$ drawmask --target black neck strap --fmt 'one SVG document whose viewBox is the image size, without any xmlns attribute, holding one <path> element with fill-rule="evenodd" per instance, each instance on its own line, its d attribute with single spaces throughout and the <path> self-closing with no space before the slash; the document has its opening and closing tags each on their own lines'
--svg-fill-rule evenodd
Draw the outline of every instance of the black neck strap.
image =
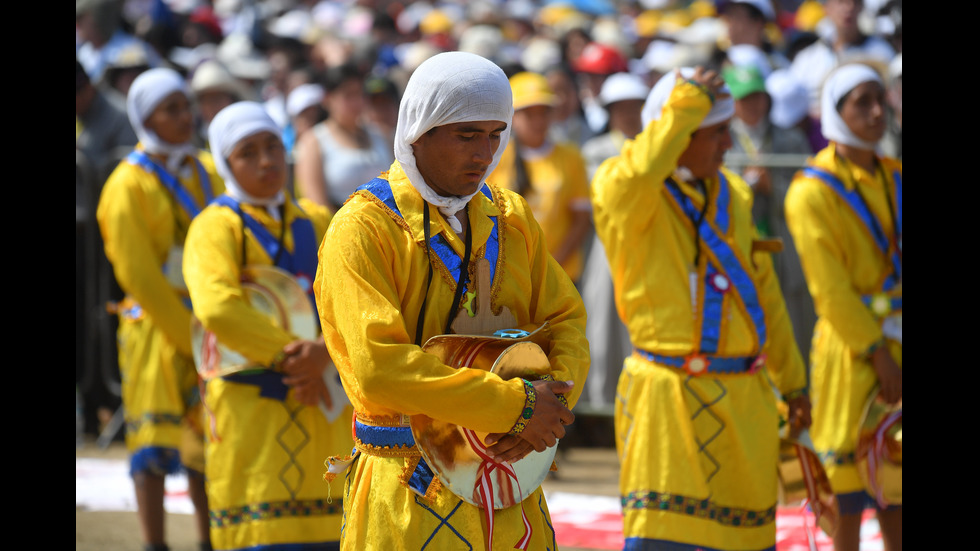
<svg viewBox="0 0 980 551">
<path fill-rule="evenodd" d="M 428 265 L 428 272 L 426 289 L 417 321 L 415 344 L 420 347 L 423 329 L 427 298 L 433 275 L 432 260 L 429 246 L 430 236 L 429 226 L 430 220 L 429 205 L 426 201 L 424 205 L 423 220 L 424 243 Z M 472 238 L 468 219 L 465 235 L 465 252 L 460 266 L 459 275 L 453 302 L 445 328 L 444 334 L 449 334 L 454 317 L 459 307 L 463 289 L 468 280 L 468 268 L 472 245 Z M 463 214 L 468 217 L 468 204 Z"/>
</svg>

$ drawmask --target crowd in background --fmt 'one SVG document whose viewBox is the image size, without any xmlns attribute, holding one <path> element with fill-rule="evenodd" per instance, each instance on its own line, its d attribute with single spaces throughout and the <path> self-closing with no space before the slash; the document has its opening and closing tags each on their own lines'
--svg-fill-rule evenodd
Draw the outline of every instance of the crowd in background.
<svg viewBox="0 0 980 551">
<path fill-rule="evenodd" d="M 137 141 L 126 114 L 125 96 L 134 78 L 151 67 L 172 67 L 185 77 L 194 97 L 198 146 L 207 148 L 208 122 L 224 107 L 239 100 L 260 100 L 282 131 L 292 165 L 291 192 L 337 210 L 352 190 L 389 166 L 401 91 L 417 65 L 439 52 L 457 50 L 476 53 L 497 63 L 509 77 L 525 73 L 542 88 L 528 88 L 524 107 L 547 106 L 547 141 L 571 145 L 580 157 L 586 183 L 600 162 L 616 153 L 616 144 L 637 134 L 641 102 L 657 80 L 677 67 L 701 65 L 722 71 L 737 103 L 728 165 L 740 171 L 756 192 L 756 223 L 764 234 L 784 241 L 775 263 L 804 358 L 815 316 L 781 212 L 787 185 L 805 159 L 827 144 L 819 129 L 819 93 L 824 75 L 848 59 L 862 60 L 878 70 L 888 86 L 889 130 L 882 144 L 885 154 L 901 159 L 901 93 L 902 25 L 900 0 L 741 0 L 534 1 L 512 0 L 421 2 L 316 0 L 76 0 L 76 385 L 85 433 L 103 432 L 118 405 L 114 317 L 105 306 L 122 297 L 103 254 L 93 215 L 102 182 Z M 565 217 L 563 232 L 575 231 L 576 264 L 570 271 L 588 305 L 593 364 L 581 407 L 611 413 L 612 393 L 629 342 L 615 315 L 605 259 L 587 218 L 578 217 L 571 230 Z M 549 194 L 514 176 L 512 186 L 535 193 L 544 208 L 569 196 L 569 210 L 581 210 L 583 194 Z M 513 153 L 527 168 L 536 148 L 524 145 Z"/>
</svg>

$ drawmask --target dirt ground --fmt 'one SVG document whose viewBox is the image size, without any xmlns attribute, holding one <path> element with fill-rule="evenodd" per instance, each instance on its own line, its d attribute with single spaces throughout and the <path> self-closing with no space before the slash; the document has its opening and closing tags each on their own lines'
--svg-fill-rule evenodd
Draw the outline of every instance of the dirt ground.
<svg viewBox="0 0 980 551">
<path fill-rule="evenodd" d="M 548 478 L 543 485 L 546 491 L 554 491 L 609 496 L 617 496 L 618 462 L 613 448 L 606 445 L 596 446 L 594 440 L 582 443 L 588 436 L 586 432 L 597 433 L 603 444 L 607 443 L 605 437 L 612 434 L 603 422 L 588 424 L 584 422 L 581 426 L 581 432 L 568 438 L 560 445 L 557 460 L 559 470 L 556 476 Z M 142 542 L 136 513 L 131 511 L 113 512 L 84 510 L 76 508 L 76 551 L 142 551 Z M 190 514 L 168 514 L 166 520 L 168 543 L 172 551 L 198 551 L 196 531 Z M 88 438 L 83 446 L 76 448 L 76 457 L 122 459 L 128 457 L 122 442 L 114 441 L 104 450 L 92 438 Z M 561 551 L 591 551 L 584 548 L 562 546 Z"/>
</svg>

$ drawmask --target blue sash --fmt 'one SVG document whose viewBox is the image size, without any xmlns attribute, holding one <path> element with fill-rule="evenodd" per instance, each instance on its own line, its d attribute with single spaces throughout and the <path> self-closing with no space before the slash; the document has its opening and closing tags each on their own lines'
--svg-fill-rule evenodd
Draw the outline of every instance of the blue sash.
<svg viewBox="0 0 980 551">
<path fill-rule="evenodd" d="M 726 238 L 730 230 L 731 221 L 729 211 L 731 196 L 727 180 L 720 171 L 718 191 L 713 208 L 709 208 L 703 223 L 693 229 L 699 233 L 701 239 L 717 261 L 709 259 L 704 279 L 699 282 L 699 293 L 703 296 L 702 309 L 702 321 L 698 351 L 711 355 L 718 351 L 724 302 L 727 294 L 741 300 L 754 326 L 759 342 L 759 351 L 763 349 L 767 336 L 765 317 L 753 279 Z M 699 217 L 699 210 L 687 195 L 683 193 L 678 185 L 668 181 L 666 188 L 674 202 L 695 226 Z M 725 276 L 733 285 L 725 292 L 708 283 L 718 274 Z M 705 202 L 711 198 L 706 194 Z"/>
<path fill-rule="evenodd" d="M 362 443 L 375 448 L 402 449 L 416 448 L 416 444 L 410 427 L 406 426 L 390 427 L 385 427 L 368 425 L 359 421 L 355 421 L 354 430 L 356 439 Z M 425 461 L 424 457 L 420 457 L 419 462 L 408 481 L 408 485 L 419 494 L 425 496 L 429 487 L 435 478 L 435 474 Z M 366 452 L 369 456 L 372 452 Z"/>
<path fill-rule="evenodd" d="M 358 438 L 375 445 L 389 445 L 393 443 L 389 438 L 396 438 L 398 445 L 415 444 L 410 428 L 384 428 L 370 427 L 359 423 L 356 425 Z M 454 281 L 459 281 L 460 270 L 465 268 L 461 257 L 457 255 L 441 233 L 430 238 L 429 246 L 452 275 Z M 392 215 L 399 219 L 404 220 L 393 195 L 389 181 L 378 177 L 356 189 L 366 191 L 387 206 Z M 424 458 L 420 459 L 409 481 L 410 486 L 424 496 L 434 476 L 433 471 Z M 498 217 L 491 217 L 494 225 L 485 247 L 485 256 L 489 261 L 491 273 L 490 280 L 494 278 L 499 252 Z M 480 191 L 492 201 L 493 197 L 489 187 L 484 184 Z"/>
<path fill-rule="evenodd" d="M 245 225 L 278 267 L 296 276 L 311 302 L 318 327 L 319 323 L 312 283 L 314 279 L 317 265 L 317 244 L 312 223 L 309 219 L 296 216 L 290 226 L 293 236 L 294 250 L 291 254 L 270 231 L 251 216 L 243 211 L 239 202 L 225 193 L 214 200 L 215 204 L 231 208 L 239 214 Z M 281 400 L 285 400 L 289 388 L 282 382 L 283 374 L 275 371 L 262 371 L 257 373 L 234 374 L 223 377 L 227 380 L 260 386 L 260 396 Z"/>
<path fill-rule="evenodd" d="M 178 180 L 163 167 L 149 157 L 145 151 L 134 150 L 127 156 L 126 161 L 134 165 L 139 166 L 148 172 L 154 173 L 177 200 L 191 220 L 199 214 L 203 207 L 210 203 L 214 198 L 209 177 L 198 159 L 192 157 L 195 163 L 205 198 L 204 205 L 199 206 L 191 194 L 182 186 Z"/>
<path fill-rule="evenodd" d="M 453 249 L 441 232 L 430 238 L 429 247 L 437 256 L 450 273 L 454 281 L 459 281 L 460 270 L 464 268 L 462 259 Z M 380 178 L 376 178 L 370 182 L 359 187 L 358 190 L 366 191 L 382 202 L 399 218 L 404 219 L 395 201 L 388 181 Z M 493 226 L 485 248 L 485 258 L 490 262 L 490 279 L 492 282 L 495 274 L 499 252 L 498 217 L 491 217 Z M 485 183 L 481 191 L 487 198 L 493 201 L 492 193 Z M 464 293 L 468 289 L 464 287 Z"/>
<path fill-rule="evenodd" d="M 893 251 L 889 239 L 885 233 L 880 221 L 870 210 L 857 190 L 848 190 L 843 182 L 832 174 L 820 169 L 811 166 L 803 167 L 803 175 L 818 179 L 826 184 L 838 194 L 853 211 L 866 227 L 882 254 L 890 259 L 892 266 L 892 271 L 883 283 L 882 290 L 888 291 L 895 287 L 901 278 L 902 264 L 901 256 L 902 214 L 902 181 L 901 176 L 897 171 L 893 173 L 895 184 L 896 210 L 895 217 L 896 247 Z"/>
</svg>

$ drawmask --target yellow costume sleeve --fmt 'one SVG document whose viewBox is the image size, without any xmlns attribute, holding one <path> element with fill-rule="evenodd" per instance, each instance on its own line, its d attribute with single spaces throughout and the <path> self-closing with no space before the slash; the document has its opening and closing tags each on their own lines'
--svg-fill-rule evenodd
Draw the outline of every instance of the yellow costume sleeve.
<svg viewBox="0 0 980 551">
<path fill-rule="evenodd" d="M 163 267 L 173 246 L 182 246 L 189 222 L 189 218 L 155 175 L 123 160 L 108 178 L 101 193 L 97 215 L 107 258 L 112 264 L 115 276 L 121 288 L 136 301 L 181 353 L 191 355 L 190 330 L 190 311 L 184 305 L 178 292 L 172 288 L 164 274 Z M 214 169 L 213 161 L 209 154 L 201 152 L 198 157 L 208 174 L 214 196 L 224 193 L 223 182 Z M 204 205 L 204 193 L 196 170 L 191 170 L 188 177 L 180 180 L 199 205 Z"/>
<path fill-rule="evenodd" d="M 318 270 L 314 286 L 326 344 L 339 370 L 356 411 L 362 415 L 419 414 L 485 432 L 508 432 L 517 420 L 526 400 L 522 384 L 519 380 L 504 381 L 494 374 L 476 369 L 454 369 L 414 344 L 418 317 L 424 301 L 425 315 L 421 342 L 443 333 L 452 302 L 455 282 L 437 259 L 428 295 L 426 291 L 429 265 L 423 244 L 423 201 L 395 162 L 388 177 L 401 216 L 393 215 L 390 207 L 359 191 L 336 215 L 320 248 Z M 491 302 L 494 310 L 506 305 L 522 328 L 550 322 L 552 342 L 548 353 L 556 380 L 574 380 L 578 387 L 568 396 L 572 405 L 579 394 L 588 369 L 588 347 L 584 336 L 585 308 L 572 282 L 546 251 L 544 238 L 519 195 L 495 189 L 496 204 L 479 193 L 468 207 L 474 254 L 483 250 L 493 227 L 490 216 L 498 216 L 501 256 L 493 286 Z M 430 235 L 441 232 L 459 256 L 463 253 L 463 241 L 453 233 L 437 209 L 430 207 Z"/>
<path fill-rule="evenodd" d="M 271 323 L 266 315 L 252 308 L 248 302 L 241 285 L 242 253 L 242 239 L 246 239 L 245 252 L 248 265 L 272 265 L 272 260 L 250 231 L 244 230 L 242 220 L 238 213 L 226 206 L 212 205 L 203 211 L 192 223 L 188 232 L 184 256 L 184 274 L 194 307 L 194 313 L 205 328 L 213 332 L 221 343 L 251 360 L 268 366 L 285 345 L 298 338 Z M 318 244 L 330 220 L 330 212 L 324 207 L 302 200 L 302 212 L 287 200 L 285 221 L 277 222 L 263 209 L 244 204 L 241 209 L 265 227 L 274 235 L 279 235 L 285 222 L 284 243 L 286 250 L 293 251 L 295 247 L 290 225 L 297 216 L 306 217 L 312 219 Z"/>
<path fill-rule="evenodd" d="M 765 252 L 757 252 L 751 255 L 751 272 L 757 288 L 760 303 L 765 314 L 767 333 L 766 345 L 763 351 L 766 355 L 766 368 L 775 387 L 784 395 L 807 388 L 805 363 L 797 344 L 783 294 L 777 278 L 771 253 Z M 750 187 L 740 176 L 733 172 L 723 168 L 723 172 L 730 183 L 733 193 L 740 196 L 745 212 L 750 213 L 754 195 Z M 752 242 L 763 238 L 759 233 L 755 224 L 749 224 L 749 229 L 744 233 L 751 238 L 745 250 L 751 250 Z"/>
</svg>

